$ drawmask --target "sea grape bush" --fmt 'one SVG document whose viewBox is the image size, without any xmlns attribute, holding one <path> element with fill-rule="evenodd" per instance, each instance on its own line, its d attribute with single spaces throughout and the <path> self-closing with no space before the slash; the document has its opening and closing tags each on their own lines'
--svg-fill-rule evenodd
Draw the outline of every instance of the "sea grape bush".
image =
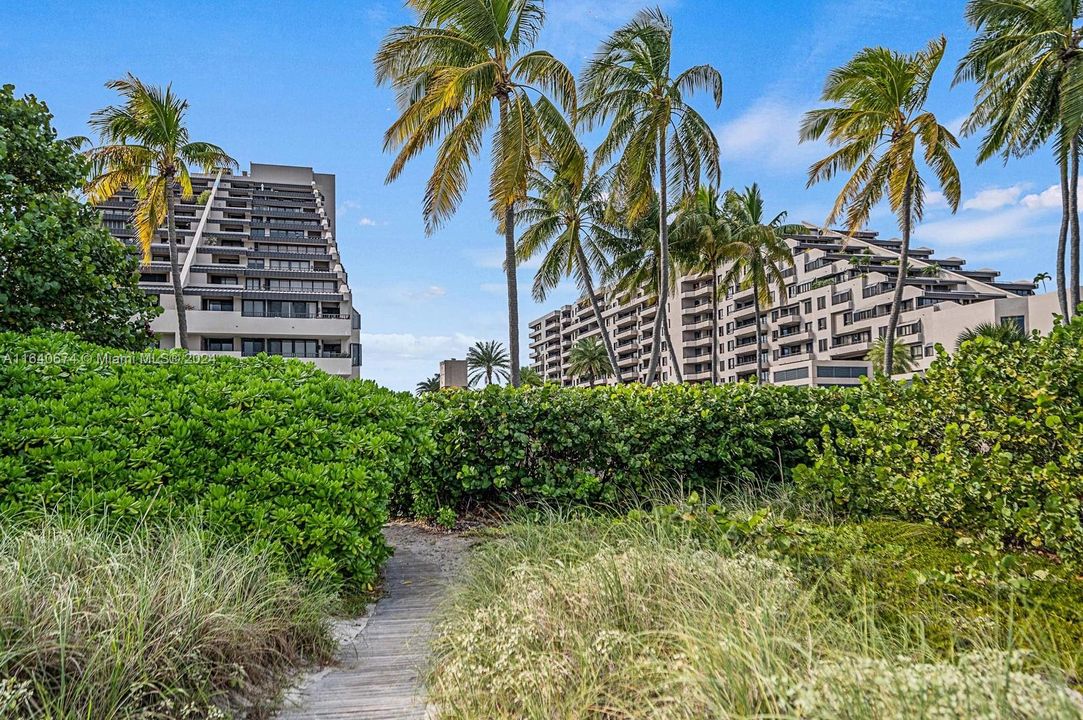
<svg viewBox="0 0 1083 720">
<path fill-rule="evenodd" d="M 998 539 L 1056 552 L 1067 559 L 1083 556 L 1083 316 L 1057 325 L 1049 335 L 1028 342 L 1005 345 L 982 337 L 968 342 L 952 356 L 942 351 L 927 373 L 908 384 L 881 380 L 867 384 L 841 409 L 853 432 L 825 429 L 812 466 L 796 468 L 795 477 L 802 488 L 860 513 L 890 513 L 993 534 Z"/>
<path fill-rule="evenodd" d="M 715 488 L 755 478 L 766 483 L 786 476 L 794 465 L 809 460 L 807 444 L 826 425 L 836 427 L 837 408 L 844 402 L 844 390 L 740 385 L 717 386 L 670 385 L 652 388 L 630 385 L 585 389 L 564 389 L 554 386 L 514 389 L 492 387 L 480 392 L 448 391 L 424 395 L 420 402 L 433 435 L 433 452 L 416 454 L 408 485 L 396 487 L 394 499 L 398 511 L 431 518 L 442 508 L 458 509 L 466 505 L 539 500 L 573 504 L 612 504 L 649 494 L 656 483 L 671 487 L 679 481 L 689 488 Z"/>
<path fill-rule="evenodd" d="M 224 537 L 243 538 L 284 558 L 293 569 L 318 579 L 358 589 L 371 585 L 389 552 L 379 531 L 387 518 L 390 489 L 404 481 L 412 454 L 425 451 L 430 441 L 413 400 L 366 382 L 348 382 L 328 375 L 303 362 L 264 357 L 250 359 L 193 357 L 180 352 L 122 353 L 79 342 L 72 335 L 43 333 L 30 335 L 0 334 L 0 512 L 58 511 L 105 516 L 134 524 L 146 518 L 192 514 Z"/>
</svg>

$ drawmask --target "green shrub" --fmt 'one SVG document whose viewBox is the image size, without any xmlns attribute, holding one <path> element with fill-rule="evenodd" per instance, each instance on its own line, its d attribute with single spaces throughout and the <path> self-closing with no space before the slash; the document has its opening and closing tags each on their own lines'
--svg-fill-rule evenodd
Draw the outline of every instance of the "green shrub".
<svg viewBox="0 0 1083 720">
<path fill-rule="evenodd" d="M 794 476 L 804 490 L 823 496 L 858 513 L 887 513 L 990 533 L 998 539 L 1056 552 L 1069 559 L 1083 554 L 1083 320 L 1078 317 L 1069 324 L 1056 326 L 1050 335 L 1031 342 L 1003 345 L 982 337 L 966 343 L 951 357 L 942 351 L 928 372 L 907 385 L 880 379 L 865 385 L 842 410 L 853 432 L 825 431 L 812 468 L 798 468 Z"/>
<path fill-rule="evenodd" d="M 178 351 L 129 355 L 78 342 L 69 335 L 1 335 L 0 345 L 0 511 L 53 510 L 102 515 L 134 523 L 141 518 L 193 514 L 228 538 L 246 538 L 314 577 L 362 589 L 372 584 L 388 551 L 379 530 L 387 518 L 390 487 L 404 481 L 410 455 L 426 449 L 428 438 L 412 400 L 367 383 L 344 381 L 303 362 L 267 357 L 245 359 L 190 356 Z"/>
<path fill-rule="evenodd" d="M 537 499 L 576 504 L 614 503 L 650 492 L 656 479 L 671 483 L 675 476 L 687 487 L 716 487 L 748 478 L 777 479 L 795 465 L 808 459 L 806 443 L 826 424 L 835 427 L 836 410 L 846 396 L 841 390 L 741 385 L 717 386 L 670 385 L 652 388 L 634 385 L 587 389 L 564 389 L 552 386 L 516 389 L 490 387 L 480 392 L 457 391 L 427 394 L 419 401 L 433 430 L 435 449 L 431 454 L 417 454 L 409 483 L 396 489 L 395 503 L 400 511 L 431 518 L 442 507 L 460 508 L 471 503 L 499 503 Z"/>
<path fill-rule="evenodd" d="M 198 527 L 185 525 L 117 530 L 96 519 L 53 519 L 0 525 L 0 716 L 14 720 L 34 718 L 58 719 L 227 718 L 251 716 L 287 674 L 311 662 L 327 660 L 334 646 L 326 616 L 337 606 L 333 594 L 305 586 L 292 579 L 282 564 L 266 554 L 214 540 Z"/>
</svg>

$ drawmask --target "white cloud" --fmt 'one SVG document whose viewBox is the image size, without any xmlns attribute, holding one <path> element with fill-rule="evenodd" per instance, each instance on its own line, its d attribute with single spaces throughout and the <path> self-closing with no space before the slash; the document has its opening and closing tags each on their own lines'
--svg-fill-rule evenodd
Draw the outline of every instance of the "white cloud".
<svg viewBox="0 0 1083 720">
<path fill-rule="evenodd" d="M 369 227 L 377 225 L 376 221 L 366 216 L 359 219 L 358 225 L 364 227 Z"/>
<path fill-rule="evenodd" d="M 1025 188 L 1021 183 L 1007 187 L 993 187 L 982 190 L 964 202 L 962 206 L 964 210 L 974 210 L 989 211 L 1016 204 Z"/>
<path fill-rule="evenodd" d="M 1033 209 L 1061 208 L 1061 193 L 1059 185 L 1052 185 L 1040 193 L 1034 194 L 1029 194 L 1023 197 L 1021 202 L 1025 207 Z"/>
<path fill-rule="evenodd" d="M 456 332 L 448 335 L 417 335 L 410 333 L 361 333 L 361 341 L 363 348 L 363 364 L 360 375 L 364 378 L 375 378 L 381 384 L 396 390 L 413 390 L 418 382 L 438 372 L 441 359 L 464 358 L 469 347 L 477 342 L 476 338 L 466 333 Z"/>
<path fill-rule="evenodd" d="M 924 206 L 926 209 L 931 208 L 939 208 L 947 206 L 947 201 L 943 192 L 934 190 L 935 191 L 926 191 L 924 195 Z"/>
<path fill-rule="evenodd" d="M 804 172 L 808 164 L 822 156 L 829 150 L 822 142 L 799 143 L 799 130 L 804 108 L 812 103 L 785 102 L 774 98 L 761 98 L 742 114 L 716 128 L 723 163 L 734 160 L 754 161 L 760 164 L 766 164 L 776 169 Z"/>
</svg>

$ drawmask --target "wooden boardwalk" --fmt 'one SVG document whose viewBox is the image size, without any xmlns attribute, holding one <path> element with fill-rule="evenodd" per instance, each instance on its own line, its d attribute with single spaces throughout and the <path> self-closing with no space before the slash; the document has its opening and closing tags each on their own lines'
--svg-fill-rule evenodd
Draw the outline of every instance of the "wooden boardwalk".
<svg viewBox="0 0 1083 720">
<path fill-rule="evenodd" d="M 441 600 L 448 579 L 467 549 L 467 542 L 461 538 L 431 532 L 410 526 L 395 525 L 385 528 L 385 536 L 396 551 L 385 567 L 385 594 L 370 612 L 363 630 L 341 646 L 335 665 L 311 676 L 290 694 L 277 716 L 278 720 L 419 720 L 428 717 L 422 684 L 422 672 L 426 664 L 433 612 Z"/>
</svg>

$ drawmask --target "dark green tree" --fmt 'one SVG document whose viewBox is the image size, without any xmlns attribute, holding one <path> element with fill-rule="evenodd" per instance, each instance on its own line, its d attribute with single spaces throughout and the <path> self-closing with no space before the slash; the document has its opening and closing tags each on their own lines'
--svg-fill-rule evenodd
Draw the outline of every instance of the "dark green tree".
<svg viewBox="0 0 1083 720">
<path fill-rule="evenodd" d="M 89 163 L 76 153 L 72 143 L 57 138 L 47 106 L 33 96 L 17 98 L 12 84 L 0 88 L 0 330 L 26 333 L 39 328 L 73 332 L 85 340 L 101 345 L 134 350 L 146 348 L 153 340 L 148 324 L 160 311 L 138 286 L 138 263 L 136 257 L 103 227 L 99 213 L 78 200 L 74 194 L 83 184 Z"/>
</svg>

